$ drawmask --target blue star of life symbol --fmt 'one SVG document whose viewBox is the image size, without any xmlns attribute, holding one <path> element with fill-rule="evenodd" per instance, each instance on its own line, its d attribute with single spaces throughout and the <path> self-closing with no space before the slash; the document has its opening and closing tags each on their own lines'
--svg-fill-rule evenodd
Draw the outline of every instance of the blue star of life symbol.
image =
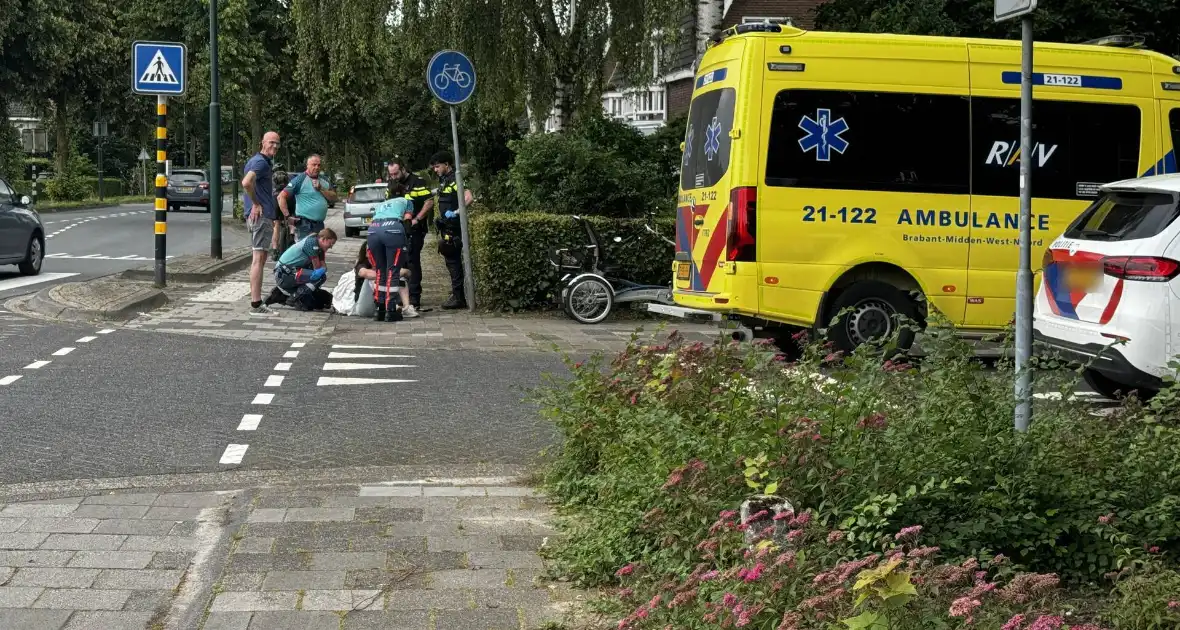
<svg viewBox="0 0 1180 630">
<path fill-rule="evenodd" d="M 706 136 L 704 145 L 704 149 L 708 161 L 712 161 L 720 150 L 720 144 L 721 126 L 716 116 L 712 120 L 706 131 Z"/>
<path fill-rule="evenodd" d="M 799 128 L 806 132 L 805 136 L 799 140 L 799 146 L 804 153 L 815 148 L 817 161 L 825 162 L 830 161 L 831 151 L 843 154 L 849 145 L 848 141 L 839 136 L 850 127 L 842 117 L 834 121 L 831 120 L 831 113 L 829 109 L 819 108 L 815 119 L 805 115 L 799 123 Z"/>
</svg>

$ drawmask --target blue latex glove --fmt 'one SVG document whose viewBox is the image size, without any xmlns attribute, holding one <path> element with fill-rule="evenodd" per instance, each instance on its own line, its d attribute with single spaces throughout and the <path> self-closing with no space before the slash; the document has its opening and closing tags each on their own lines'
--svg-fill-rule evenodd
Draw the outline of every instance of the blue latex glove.
<svg viewBox="0 0 1180 630">
<path fill-rule="evenodd" d="M 448 219 L 455 218 L 453 217 L 457 216 L 456 212 L 450 210 L 445 212 L 444 216 Z"/>
<path fill-rule="evenodd" d="M 310 282 L 317 282 L 322 279 L 326 276 L 326 267 L 321 267 L 321 268 L 313 270 L 310 276 Z"/>
</svg>

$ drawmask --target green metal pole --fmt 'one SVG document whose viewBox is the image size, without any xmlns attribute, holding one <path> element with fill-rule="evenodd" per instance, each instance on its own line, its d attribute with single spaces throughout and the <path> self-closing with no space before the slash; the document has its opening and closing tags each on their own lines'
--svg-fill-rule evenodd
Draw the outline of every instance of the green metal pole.
<svg viewBox="0 0 1180 630">
<path fill-rule="evenodd" d="M 218 259 L 222 259 L 222 207 L 220 141 L 221 130 L 220 121 L 218 39 L 218 0 L 209 0 L 209 42 L 211 71 L 209 118 L 210 122 L 209 139 L 210 173 L 210 222 L 211 226 L 210 245 L 210 257 Z"/>
</svg>

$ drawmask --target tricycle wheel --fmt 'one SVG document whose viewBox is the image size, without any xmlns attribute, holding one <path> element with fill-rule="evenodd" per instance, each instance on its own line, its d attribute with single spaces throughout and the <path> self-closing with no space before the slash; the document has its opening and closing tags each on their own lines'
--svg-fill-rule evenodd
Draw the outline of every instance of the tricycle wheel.
<svg viewBox="0 0 1180 630">
<path fill-rule="evenodd" d="M 588 276 L 577 279 L 571 283 L 565 292 L 564 306 L 567 313 L 575 320 L 584 324 L 597 324 L 604 320 L 611 312 L 614 299 L 613 290 L 605 280 L 596 276 Z"/>
</svg>

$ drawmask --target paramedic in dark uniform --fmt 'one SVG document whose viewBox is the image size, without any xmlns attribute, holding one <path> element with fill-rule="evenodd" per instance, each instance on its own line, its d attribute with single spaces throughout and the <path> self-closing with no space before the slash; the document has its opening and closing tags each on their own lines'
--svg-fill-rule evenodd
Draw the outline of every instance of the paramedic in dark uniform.
<svg viewBox="0 0 1180 630">
<path fill-rule="evenodd" d="M 451 281 L 451 297 L 442 305 L 443 309 L 450 310 L 467 308 L 464 286 L 464 272 L 462 256 L 461 227 L 459 212 L 458 195 L 452 156 L 447 152 L 439 152 L 432 157 L 430 166 L 440 179 L 437 201 L 438 215 L 436 221 L 439 231 L 439 253 L 444 257 Z M 471 190 L 464 190 L 464 201 L 467 206 L 472 202 Z"/>
<path fill-rule="evenodd" d="M 434 205 L 431 191 L 420 177 L 406 168 L 401 158 L 394 158 L 388 165 L 388 181 L 387 198 L 404 197 L 413 203 L 413 215 L 408 226 L 408 236 L 407 256 L 404 267 L 409 270 L 408 287 L 410 304 L 416 309 L 421 309 L 422 279 L 421 256 L 427 231 L 429 217 Z"/>
<path fill-rule="evenodd" d="M 376 275 L 374 283 L 374 298 L 376 305 L 374 319 L 389 322 L 401 321 L 402 315 L 398 309 L 399 303 L 393 296 L 400 286 L 400 267 L 404 264 L 406 257 L 406 230 L 403 220 L 405 215 L 411 211 L 412 203 L 403 197 L 398 197 L 386 201 L 377 206 L 368 229 L 367 244 L 368 253 L 373 261 L 373 269 Z"/>
</svg>

